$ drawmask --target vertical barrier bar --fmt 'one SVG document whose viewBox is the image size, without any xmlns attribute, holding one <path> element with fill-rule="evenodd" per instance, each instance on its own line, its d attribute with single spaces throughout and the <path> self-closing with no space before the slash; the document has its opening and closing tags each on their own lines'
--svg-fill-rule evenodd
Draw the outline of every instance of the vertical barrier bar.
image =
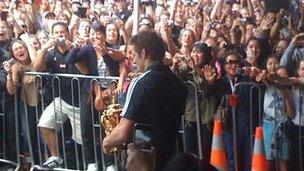
<svg viewBox="0 0 304 171">
<path fill-rule="evenodd" d="M 302 132 L 302 126 L 303 128 L 302 123 L 302 119 L 303 121 L 302 117 L 303 113 L 300 113 L 299 118 L 299 165 L 300 171 L 303 171 L 303 162 L 302 164 L 303 159 L 303 155 L 302 142 L 302 137 L 303 139 Z M 299 107 L 301 108 L 301 103 L 299 103 L 300 106 Z M 301 93 L 301 91 L 298 92 Z M 302 102 L 303 104 L 303 101 Z"/>
<path fill-rule="evenodd" d="M 195 83 L 191 82 L 192 81 L 188 81 L 186 82 L 194 87 L 195 97 L 195 102 L 196 112 L 197 128 L 198 147 L 199 153 L 199 158 L 202 159 L 203 159 L 202 146 L 201 131 L 200 122 L 201 122 L 199 110 L 198 95 L 198 89 Z"/>
<path fill-rule="evenodd" d="M 239 82 L 234 85 L 234 91 L 231 93 L 235 94 L 235 90 L 239 87 L 244 86 L 251 86 L 250 89 L 250 102 L 251 100 L 250 107 L 250 142 L 251 152 L 252 150 L 253 145 L 252 138 L 252 125 L 253 107 L 252 102 L 253 104 L 252 96 L 252 92 L 254 88 L 256 88 L 260 91 L 258 91 L 259 95 L 259 115 L 258 113 L 259 121 L 259 125 L 261 125 L 262 112 L 261 111 L 261 95 L 260 86 L 258 83 L 250 82 Z M 237 130 L 236 123 L 237 125 L 236 111 L 236 107 L 235 105 L 232 109 L 233 128 L 233 143 L 234 159 L 235 171 L 238 171 L 239 169 L 238 162 L 238 154 L 237 135 Z"/>
<path fill-rule="evenodd" d="M 62 100 L 61 98 L 59 99 L 60 115 L 60 121 L 61 135 L 61 139 L 63 151 L 63 156 L 65 168 L 67 168 L 67 162 L 65 148 L 65 138 L 63 125 L 62 118 Z M 60 98 L 61 96 L 61 87 L 60 78 L 58 76 L 54 76 L 56 77 L 53 77 L 52 82 L 52 90 L 54 99 L 55 99 L 54 81 L 55 79 L 58 80 L 58 90 L 59 96 Z M 57 143 L 56 142 L 57 146 L 57 150 L 60 155 L 60 153 L 58 143 L 57 137 L 56 139 Z M 55 113 L 55 119 L 57 123 L 57 112 L 56 112 Z M 56 107 L 55 108 L 56 104 L 54 100 L 54 112 L 55 111 L 56 111 Z M 56 130 L 55 134 L 56 132 L 56 138 L 57 136 L 58 138 L 57 132 Z"/>
<path fill-rule="evenodd" d="M 41 100 L 40 98 L 40 102 L 39 104 L 39 99 L 38 99 L 38 103 L 36 107 L 36 113 L 35 111 L 36 116 L 35 117 L 36 121 L 35 125 L 36 123 L 36 131 L 35 129 L 37 137 L 35 138 L 37 138 L 38 154 L 39 160 L 39 164 L 43 163 L 42 162 L 42 154 L 40 136 L 39 130 L 37 125 L 38 125 L 39 120 L 39 116 L 38 105 L 39 107 L 40 103 L 44 103 L 42 102 L 43 98 Z M 36 80 L 38 80 L 37 83 L 41 84 L 42 86 L 42 77 L 38 75 L 36 75 L 35 78 L 35 89 L 37 88 L 38 93 L 39 95 L 39 87 L 40 86 L 36 87 L 37 84 L 36 84 Z M 43 110 L 39 111 L 41 112 L 45 109 L 44 108 L 42 105 L 41 108 Z M 42 89 L 40 89 L 41 93 L 42 91 Z M 38 98 L 40 97 L 36 97 Z"/>
<path fill-rule="evenodd" d="M 139 5 L 140 1 L 138 0 L 134 0 L 133 3 L 133 19 L 134 17 L 133 24 L 133 28 L 132 35 L 136 35 L 138 33 L 139 27 Z"/>
<path fill-rule="evenodd" d="M 234 159 L 234 163 L 235 171 L 236 171 L 240 170 L 238 168 L 238 156 L 237 141 L 237 130 L 236 123 L 237 125 L 236 116 L 236 107 L 233 107 L 232 110 L 233 114 L 232 112 L 233 129 L 233 143 Z"/>
<path fill-rule="evenodd" d="M 16 148 L 17 166 L 15 170 L 18 170 L 20 167 L 21 163 L 20 156 L 19 157 L 20 153 L 20 149 L 19 132 L 19 125 L 18 120 L 19 122 L 18 115 L 18 96 L 19 92 L 17 88 L 16 93 L 14 96 L 15 114 L 15 132 L 16 144 Z"/>
<path fill-rule="evenodd" d="M 186 142 L 185 129 L 185 119 L 183 114 L 182 116 L 182 131 L 183 137 L 182 135 L 183 139 L 183 148 L 185 152 L 186 149 Z"/>
<path fill-rule="evenodd" d="M 77 170 L 79 170 L 80 169 L 79 160 L 78 161 L 79 158 L 77 144 L 76 139 L 77 141 L 77 137 L 76 120 L 75 110 L 74 97 L 74 88 L 73 84 L 74 80 L 76 81 L 78 90 L 78 94 L 79 100 L 78 98 L 79 103 L 79 107 L 81 103 L 80 96 L 80 82 L 78 78 L 75 77 L 71 79 L 71 90 L 72 98 L 73 114 L 73 125 L 75 133 L 75 140 L 74 145 L 76 157 L 76 162 Z"/>
<path fill-rule="evenodd" d="M 40 95 L 41 105 L 40 103 L 41 107 L 41 111 L 42 113 L 45 109 L 44 98 L 44 90 L 42 76 L 37 74 L 35 74 L 40 80 L 40 89 L 41 93 Z M 48 154 L 47 153 L 48 149 L 46 144 L 43 140 L 42 144 L 43 142 L 43 146 L 44 150 L 43 148 L 44 155 L 42 155 L 42 152 L 40 147 L 42 146 L 40 146 L 41 142 L 39 145 L 39 154 L 40 152 L 39 164 L 41 165 L 43 161 L 43 158 L 47 158 Z M 40 143 L 40 138 L 41 136 L 38 126 L 37 127 L 37 136 L 39 137 L 39 141 Z M 39 123 L 40 117 L 36 120 L 37 122 L 38 123 Z"/>
<path fill-rule="evenodd" d="M 98 163 L 97 150 L 96 147 L 96 137 L 94 123 L 94 101 L 93 96 L 90 96 L 91 106 L 91 118 L 93 134 L 94 153 L 95 163 Z M 92 79 L 90 83 L 90 89 L 91 88 L 92 88 L 95 86 L 93 85 L 94 83 L 98 82 L 97 83 L 99 82 L 97 80 L 93 80 L 93 82 L 92 81 Z M 97 165 L 97 170 L 98 168 L 98 164 Z M 91 83 L 93 83 L 92 85 Z"/>
<path fill-rule="evenodd" d="M 21 92 L 24 98 L 23 106 L 24 106 L 25 121 L 27 132 L 26 130 L 27 135 L 27 139 L 29 151 L 31 158 L 30 158 L 32 166 L 33 164 L 34 166 L 34 155 L 33 151 L 32 142 L 30 134 L 29 123 L 29 119 L 27 107 L 26 94 L 23 86 L 22 84 L 21 91 Z M 23 124 L 22 122 L 21 124 Z"/>
<path fill-rule="evenodd" d="M 103 169 L 104 171 L 106 167 L 105 165 L 104 152 L 102 147 L 101 150 L 101 157 Z M 100 133 L 101 146 L 103 146 L 103 140 L 102 142 L 103 138 L 103 133 L 101 129 L 101 127 L 99 127 Z"/>
<path fill-rule="evenodd" d="M 2 119 L 2 131 L 3 129 L 2 140 L 3 145 L 2 149 L 3 155 L 3 159 L 7 158 L 6 157 L 6 151 L 5 144 L 6 142 L 5 137 L 6 133 L 5 128 L 5 113 L 4 115 L 5 109 L 5 104 L 4 106 L 5 100 L 5 94 L 3 93 L 1 93 L 2 103 L 1 102 L 2 110 L 3 110 L 1 115 Z"/>
</svg>

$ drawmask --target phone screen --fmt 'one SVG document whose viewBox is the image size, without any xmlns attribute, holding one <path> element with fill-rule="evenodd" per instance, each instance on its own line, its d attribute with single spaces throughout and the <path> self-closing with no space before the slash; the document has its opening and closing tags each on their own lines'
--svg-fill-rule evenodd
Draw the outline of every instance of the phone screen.
<svg viewBox="0 0 304 171">
<path fill-rule="evenodd" d="M 142 150 L 151 150 L 151 143 L 153 134 L 152 133 L 152 125 L 148 124 L 137 124 L 135 125 L 134 134 L 134 138 L 133 142 L 137 147 L 138 148 Z"/>
</svg>

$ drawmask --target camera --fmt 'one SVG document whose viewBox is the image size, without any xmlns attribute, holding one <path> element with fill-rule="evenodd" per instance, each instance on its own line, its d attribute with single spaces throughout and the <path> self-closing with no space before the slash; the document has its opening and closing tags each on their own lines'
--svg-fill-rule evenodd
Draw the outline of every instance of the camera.
<svg viewBox="0 0 304 171">
<path fill-rule="evenodd" d="M 61 46 L 65 45 L 65 38 L 61 37 L 60 37 L 56 40 L 58 41 L 58 45 L 62 45 Z"/>
<path fill-rule="evenodd" d="M 228 50 L 232 50 L 236 48 L 235 47 L 233 44 L 227 43 L 228 44 L 224 44 L 223 48 Z"/>
<path fill-rule="evenodd" d="M 177 59 L 182 62 L 185 62 L 186 60 L 186 56 L 180 55 L 176 57 L 178 58 Z"/>
<path fill-rule="evenodd" d="M 14 2 L 16 6 L 17 9 L 20 3 L 20 0 L 14 0 Z"/>
<path fill-rule="evenodd" d="M 213 24 L 212 22 L 209 26 L 210 29 L 216 29 L 217 24 L 213 22 Z"/>
<path fill-rule="evenodd" d="M 236 73 L 236 75 L 241 76 L 245 75 L 245 70 L 242 68 L 237 68 Z"/>
<path fill-rule="evenodd" d="M 78 7 L 77 11 L 75 12 L 75 16 L 76 15 L 80 18 L 86 18 L 87 8 L 85 7 Z"/>
<path fill-rule="evenodd" d="M 290 15 L 288 11 L 284 10 L 282 10 L 282 13 L 283 17 L 289 17 L 289 15 Z"/>
<path fill-rule="evenodd" d="M 150 124 L 142 124 L 136 123 L 134 127 L 134 129 L 133 134 L 134 132 L 133 138 L 133 142 L 137 148 L 143 151 L 147 151 L 151 150 L 153 137 L 153 126 Z"/>
<path fill-rule="evenodd" d="M 194 3 L 190 0 L 188 0 L 184 3 L 188 6 L 192 6 L 193 4 Z"/>
<path fill-rule="evenodd" d="M 245 25 L 248 23 L 248 19 L 246 18 L 242 18 L 241 17 L 240 22 Z"/>
<path fill-rule="evenodd" d="M 142 0 L 140 1 L 141 5 L 149 6 L 153 6 L 154 5 L 154 1 L 152 0 Z"/>
</svg>

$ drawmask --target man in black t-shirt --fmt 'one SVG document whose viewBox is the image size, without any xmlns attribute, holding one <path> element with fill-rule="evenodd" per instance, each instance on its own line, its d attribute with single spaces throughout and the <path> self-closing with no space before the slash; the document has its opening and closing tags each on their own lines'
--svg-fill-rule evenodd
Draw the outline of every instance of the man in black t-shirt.
<svg viewBox="0 0 304 171">
<path fill-rule="evenodd" d="M 165 53 L 165 46 L 161 37 L 155 32 L 147 31 L 143 31 L 131 38 L 130 43 L 135 62 L 139 71 L 144 72 L 140 77 L 133 79 L 129 87 L 127 94 L 126 102 L 122 112 L 120 122 L 111 133 L 110 135 L 103 140 L 103 147 L 105 152 L 108 153 L 111 147 L 117 147 L 121 146 L 125 143 L 129 142 L 133 134 L 133 128 L 135 123 L 139 123 L 152 124 L 153 130 L 152 146 L 157 147 L 156 170 L 161 170 L 170 157 L 174 155 L 175 151 L 175 143 L 181 116 L 184 113 L 187 94 L 186 88 L 180 79 L 166 66 L 162 63 Z"/>
<path fill-rule="evenodd" d="M 54 85 L 52 80 L 48 80 L 52 87 L 55 92 L 55 97 L 51 103 L 46 107 L 41 116 L 39 122 L 38 126 L 40 129 L 42 135 L 47 144 L 51 154 L 51 157 L 42 165 L 45 167 L 49 167 L 51 168 L 58 167 L 62 164 L 63 160 L 59 157 L 59 153 L 57 149 L 56 131 L 60 130 L 60 122 L 64 122 L 68 117 L 71 121 L 72 128 L 76 127 L 75 131 L 73 128 L 73 133 L 72 137 L 76 142 L 81 144 L 80 129 L 80 115 L 78 86 L 82 85 L 72 84 L 71 82 L 71 78 L 66 78 L 60 77 L 59 81 L 54 80 Z M 68 27 L 63 23 L 59 22 L 52 25 L 52 35 L 46 43 L 38 53 L 38 54 L 34 61 L 34 68 L 38 71 L 48 71 L 52 73 L 57 73 L 80 74 L 75 65 L 67 64 L 66 61 L 66 57 L 72 44 L 69 40 L 69 36 Z M 74 89 L 74 94 L 70 93 L 72 88 Z M 51 97 L 53 96 L 51 93 L 47 95 Z M 60 85 L 57 83 L 60 82 Z"/>
</svg>

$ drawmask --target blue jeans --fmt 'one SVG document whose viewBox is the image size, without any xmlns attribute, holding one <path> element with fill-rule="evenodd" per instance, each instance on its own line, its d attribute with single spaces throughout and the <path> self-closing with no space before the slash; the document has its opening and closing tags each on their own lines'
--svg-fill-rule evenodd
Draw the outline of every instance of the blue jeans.
<svg viewBox="0 0 304 171">
<path fill-rule="evenodd" d="M 250 135 L 250 131 L 249 127 L 244 127 L 246 128 L 238 128 L 237 133 L 237 142 L 239 170 L 250 171 L 251 169 L 251 149 L 250 140 L 251 136 Z M 233 133 L 230 131 L 224 131 L 223 136 L 225 148 L 227 153 L 228 161 L 228 170 L 230 171 L 234 171 L 235 169 L 234 161 L 233 142 Z"/>
</svg>

